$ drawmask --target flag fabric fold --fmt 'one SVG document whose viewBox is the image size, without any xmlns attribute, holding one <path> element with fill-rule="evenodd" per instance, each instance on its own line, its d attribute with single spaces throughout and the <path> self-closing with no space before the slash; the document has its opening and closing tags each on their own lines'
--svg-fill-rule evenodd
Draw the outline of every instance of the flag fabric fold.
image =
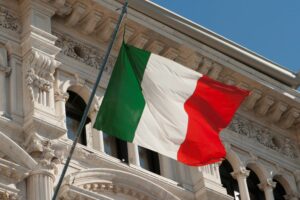
<svg viewBox="0 0 300 200">
<path fill-rule="evenodd" d="M 131 142 L 177 160 L 188 165 L 197 166 L 209 164 L 219 161 L 227 155 L 219 137 L 220 131 L 226 127 L 230 122 L 235 112 L 249 92 L 238 88 L 234 86 L 229 86 L 211 79 L 210 78 L 168 59 L 134 47 L 123 43 L 122 45 L 115 65 L 104 97 L 94 125 L 95 128 L 123 140 Z"/>
</svg>

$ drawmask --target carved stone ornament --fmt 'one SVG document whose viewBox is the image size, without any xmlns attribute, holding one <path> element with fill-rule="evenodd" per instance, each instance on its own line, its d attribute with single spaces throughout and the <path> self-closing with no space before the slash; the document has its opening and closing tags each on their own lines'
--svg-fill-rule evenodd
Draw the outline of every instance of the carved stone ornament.
<svg viewBox="0 0 300 200">
<path fill-rule="evenodd" d="M 18 18 L 14 15 L 9 10 L 4 7 L 0 6 L 0 27 L 6 29 L 13 31 L 18 32 L 20 31 L 20 27 L 21 27 L 18 21 Z"/>
<path fill-rule="evenodd" d="M 254 140 L 259 143 L 265 146 L 266 148 L 274 150 L 288 157 L 293 159 L 298 157 L 299 156 L 297 152 L 296 144 L 289 139 L 289 138 L 282 136 L 279 134 L 274 133 L 269 129 L 242 117 L 243 116 L 236 115 L 232 121 L 228 128 L 233 131 L 239 134 L 247 137 Z"/>
<path fill-rule="evenodd" d="M 37 100 L 39 97 L 39 92 L 46 91 L 44 92 L 49 92 L 49 91 L 53 86 L 54 78 L 53 74 L 54 74 L 56 68 L 58 67 L 59 63 L 53 59 L 36 51 L 31 53 L 31 54 L 27 59 L 27 72 L 26 79 L 25 79 L 27 87 L 28 87 L 30 92 L 30 96 L 32 100 Z M 35 91 L 36 88 L 39 91 Z"/>
<path fill-rule="evenodd" d="M 17 200 L 18 199 L 16 194 L 12 194 L 5 191 L 0 191 L 0 199 L 3 200 Z"/>
<path fill-rule="evenodd" d="M 62 101 L 66 102 L 68 100 L 69 96 L 70 95 L 66 92 L 61 91 L 63 90 L 57 90 L 57 92 L 56 90 L 54 94 L 55 98 L 55 101 Z"/>
<path fill-rule="evenodd" d="M 26 151 L 30 154 L 37 160 L 38 164 L 37 168 L 39 169 L 43 169 L 52 171 L 53 169 L 54 174 L 57 174 L 58 170 L 57 166 L 60 162 L 61 164 L 62 157 L 60 153 L 53 150 L 57 148 L 52 148 L 52 143 L 49 139 L 45 139 L 36 134 L 33 134 L 30 139 L 26 141 L 25 145 L 26 147 Z"/>
<path fill-rule="evenodd" d="M 17 182 L 18 182 L 24 179 L 28 174 L 25 168 L 19 167 L 20 166 L 15 166 L 7 161 L 6 160 L 7 163 L 4 162 L 6 161 L 1 161 L 3 162 L 0 162 L 0 167 L 1 175 L 13 180 Z"/>
<path fill-rule="evenodd" d="M 241 168 L 237 171 L 235 171 L 231 173 L 232 177 L 234 177 L 236 179 L 239 177 L 245 177 L 245 178 L 249 176 L 250 172 L 249 170 L 248 170 L 244 167 L 239 167 Z"/>
<path fill-rule="evenodd" d="M 263 191 L 266 190 L 270 188 L 274 189 L 276 186 L 276 182 L 275 182 L 271 179 L 266 179 L 265 181 L 259 184 L 258 183 L 258 187 Z"/>
<path fill-rule="evenodd" d="M 104 52 L 98 49 L 77 41 L 70 36 L 68 35 L 55 32 L 53 32 L 54 35 L 58 37 L 55 44 L 57 47 L 61 48 L 61 53 L 76 60 L 92 67 L 98 69 L 100 65 L 103 61 L 103 58 Z M 111 72 L 112 66 L 113 66 L 115 62 L 115 58 L 111 57 L 110 57 L 107 64 L 105 68 L 105 70 L 109 75 Z"/>
<path fill-rule="evenodd" d="M 109 192 L 121 194 L 128 196 L 130 196 L 134 199 L 145 200 L 150 199 L 146 194 L 139 192 L 129 187 L 122 185 L 118 185 L 111 182 L 99 182 L 97 183 L 87 183 L 80 186 L 82 188 L 89 191 L 97 193 Z"/>
</svg>

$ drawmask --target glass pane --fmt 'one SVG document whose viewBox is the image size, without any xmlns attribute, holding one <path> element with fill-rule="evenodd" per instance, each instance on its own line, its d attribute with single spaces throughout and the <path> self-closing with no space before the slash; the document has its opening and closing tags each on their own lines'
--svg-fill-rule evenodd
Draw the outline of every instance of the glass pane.
<svg viewBox="0 0 300 200">
<path fill-rule="evenodd" d="M 76 136 L 77 131 L 79 127 L 85 106 L 86 106 L 84 101 L 80 96 L 75 93 L 71 91 L 68 91 L 69 95 L 69 99 L 66 103 L 66 119 L 67 133 L 67 137 L 72 140 L 74 140 Z M 81 136 L 78 141 L 78 143 L 85 145 L 87 144 L 86 137 L 86 128 L 84 127 L 82 131 Z M 91 121 L 88 117 L 84 125 L 87 125 Z"/>
<path fill-rule="evenodd" d="M 120 140 L 117 138 L 109 135 L 103 132 L 104 146 L 105 153 L 109 155 L 119 159 L 123 162 L 128 163 L 128 157 L 127 142 L 122 140 Z"/>
<path fill-rule="evenodd" d="M 147 149 L 146 149 L 142 147 L 137 148 L 139 149 L 139 150 L 140 166 L 145 169 L 150 170 L 151 163 L 150 162 L 148 158 Z"/>
<path fill-rule="evenodd" d="M 75 138 L 75 137 L 77 130 L 79 127 L 80 122 L 79 121 L 72 118 L 68 116 L 66 117 L 67 133 L 67 137 L 72 140 L 76 139 Z"/>
<path fill-rule="evenodd" d="M 105 153 L 109 155 L 117 158 L 117 151 L 116 138 L 108 135 L 104 133 L 103 132 L 104 146 Z"/>
<path fill-rule="evenodd" d="M 80 123 L 81 122 L 69 116 L 66 117 L 67 133 L 67 137 L 72 140 L 74 141 L 75 138 L 77 133 L 77 129 L 79 128 Z M 85 145 L 86 145 L 85 131 L 85 127 L 82 131 L 81 136 L 78 141 L 78 143 Z"/>
<path fill-rule="evenodd" d="M 160 174 L 159 162 L 158 153 L 155 152 L 145 148 L 141 147 L 137 148 L 139 149 L 140 166 L 145 169 L 155 173 Z"/>
</svg>

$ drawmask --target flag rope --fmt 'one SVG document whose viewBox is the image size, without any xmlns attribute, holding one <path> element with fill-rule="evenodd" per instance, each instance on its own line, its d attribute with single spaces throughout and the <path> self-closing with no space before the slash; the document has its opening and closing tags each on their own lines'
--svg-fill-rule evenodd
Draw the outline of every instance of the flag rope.
<svg viewBox="0 0 300 200">
<path fill-rule="evenodd" d="M 100 68 L 96 81 L 94 85 L 89 99 L 86 107 L 85 108 L 79 127 L 77 130 L 76 137 L 74 140 L 67 159 L 61 174 L 53 195 L 52 200 L 56 200 L 57 196 L 65 175 L 71 159 L 77 143 L 81 135 L 81 133 L 86 121 L 88 113 L 92 103 L 104 69 L 109 57 L 112 48 L 124 16 L 127 11 L 128 3 L 128 1 L 126 0 L 122 8 L 122 10 L 115 28 L 113 33 L 111 37 L 111 41 L 110 42 L 103 61 Z"/>
</svg>

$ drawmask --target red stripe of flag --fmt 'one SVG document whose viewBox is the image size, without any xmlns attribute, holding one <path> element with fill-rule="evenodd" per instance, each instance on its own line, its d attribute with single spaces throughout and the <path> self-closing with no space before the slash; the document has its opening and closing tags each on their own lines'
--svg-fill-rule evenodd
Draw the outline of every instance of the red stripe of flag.
<svg viewBox="0 0 300 200">
<path fill-rule="evenodd" d="M 219 132 L 229 124 L 234 114 L 246 96 L 249 96 L 249 91 L 243 90 L 233 86 L 226 85 L 211 79 L 205 76 L 204 76 L 198 80 L 196 88 L 192 96 L 185 102 L 184 107 L 188 115 L 188 125 L 186 138 L 180 147 L 177 156 L 179 161 L 187 164 L 196 166 L 210 164 L 220 160 L 226 156 L 226 151 L 219 137 Z"/>
</svg>

